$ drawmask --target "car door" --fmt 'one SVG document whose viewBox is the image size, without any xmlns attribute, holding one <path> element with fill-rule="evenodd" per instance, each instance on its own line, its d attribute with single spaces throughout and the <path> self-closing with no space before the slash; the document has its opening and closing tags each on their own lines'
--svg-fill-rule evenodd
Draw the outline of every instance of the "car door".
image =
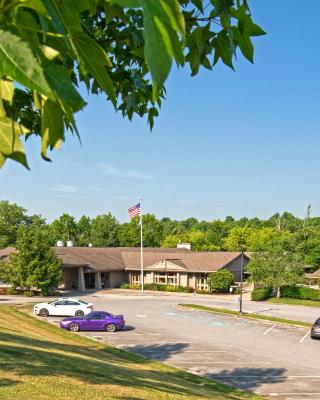
<svg viewBox="0 0 320 400">
<path fill-rule="evenodd" d="M 81 304 L 75 301 L 67 300 L 65 306 L 65 311 L 67 316 L 75 316 L 75 314 L 77 310 L 81 310 Z"/>
<path fill-rule="evenodd" d="M 85 316 L 81 322 L 81 329 L 86 330 L 103 330 L 105 325 L 105 315 L 104 315 L 100 313 L 91 313 L 86 316 L 86 318 Z"/>
<path fill-rule="evenodd" d="M 63 300 L 59 300 L 51 304 L 51 308 L 49 311 L 50 315 L 58 316 L 62 316 L 67 315 L 63 312 L 65 312 L 65 301 Z"/>
</svg>

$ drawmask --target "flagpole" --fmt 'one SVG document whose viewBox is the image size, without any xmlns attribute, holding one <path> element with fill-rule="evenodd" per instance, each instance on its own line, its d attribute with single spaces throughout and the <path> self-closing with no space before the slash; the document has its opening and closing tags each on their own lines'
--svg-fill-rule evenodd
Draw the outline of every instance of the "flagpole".
<svg viewBox="0 0 320 400">
<path fill-rule="evenodd" d="M 141 273 L 141 294 L 144 294 L 144 274 L 143 255 L 143 223 L 142 204 L 142 199 L 140 199 L 140 236 L 141 248 L 140 255 Z"/>
</svg>

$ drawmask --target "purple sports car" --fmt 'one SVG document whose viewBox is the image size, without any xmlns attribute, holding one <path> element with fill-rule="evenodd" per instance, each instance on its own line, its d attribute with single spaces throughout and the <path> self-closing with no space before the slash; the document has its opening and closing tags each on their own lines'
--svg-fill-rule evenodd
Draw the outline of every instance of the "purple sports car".
<svg viewBox="0 0 320 400">
<path fill-rule="evenodd" d="M 60 324 L 61 328 L 75 332 L 82 330 L 104 330 L 108 332 L 112 332 L 124 329 L 125 321 L 122 315 L 113 315 L 109 313 L 102 311 L 94 311 L 84 316 L 78 317 L 71 317 L 63 319 Z"/>
</svg>

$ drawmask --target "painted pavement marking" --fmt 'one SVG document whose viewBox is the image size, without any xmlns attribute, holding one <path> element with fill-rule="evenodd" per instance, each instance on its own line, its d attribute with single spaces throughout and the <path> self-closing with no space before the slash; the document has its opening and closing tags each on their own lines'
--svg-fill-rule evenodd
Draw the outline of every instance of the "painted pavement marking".
<svg viewBox="0 0 320 400">
<path fill-rule="evenodd" d="M 270 331 L 271 333 L 271 329 L 272 330 L 278 325 L 273 325 L 273 326 L 267 329 L 263 334 L 264 336 L 268 334 Z"/>
<path fill-rule="evenodd" d="M 299 342 L 299 343 L 303 343 L 303 342 L 310 334 L 310 332 L 308 331 Z"/>
</svg>

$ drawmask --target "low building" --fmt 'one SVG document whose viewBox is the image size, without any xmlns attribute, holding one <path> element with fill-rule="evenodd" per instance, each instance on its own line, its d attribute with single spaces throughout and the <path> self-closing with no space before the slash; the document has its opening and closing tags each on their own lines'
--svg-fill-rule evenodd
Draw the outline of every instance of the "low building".
<svg viewBox="0 0 320 400">
<path fill-rule="evenodd" d="M 307 273 L 305 274 L 305 278 L 306 278 L 310 286 L 317 286 L 319 289 L 320 285 L 320 268 L 312 273 Z"/>
<path fill-rule="evenodd" d="M 119 287 L 123 282 L 137 285 L 141 284 L 140 263 L 140 248 L 120 248 L 76 247 L 59 247 L 54 248 L 55 253 L 62 262 L 64 273 L 62 285 L 64 289 L 72 289 L 83 290 L 93 288 L 98 289 Z M 155 283 L 190 287 L 200 290 L 208 290 L 208 277 L 210 273 L 223 269 L 228 269 L 234 276 L 236 283 L 241 280 L 241 252 L 215 252 L 193 251 L 181 248 L 172 249 L 158 248 L 144 248 L 144 283 Z M 5 259 L 15 250 L 13 247 L 0 250 L 0 258 Z M 244 268 L 249 260 L 248 255 L 244 254 Z"/>
</svg>

